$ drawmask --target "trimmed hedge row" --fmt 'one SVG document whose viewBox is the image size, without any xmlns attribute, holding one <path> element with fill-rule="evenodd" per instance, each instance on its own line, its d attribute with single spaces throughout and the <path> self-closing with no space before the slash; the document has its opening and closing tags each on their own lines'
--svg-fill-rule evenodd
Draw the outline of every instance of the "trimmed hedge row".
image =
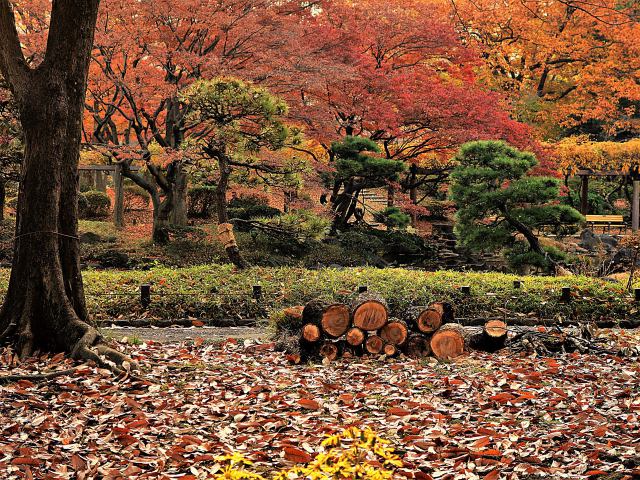
<svg viewBox="0 0 640 480">
<path fill-rule="evenodd" d="M 214 319 L 219 318 L 244 318 L 265 317 L 285 307 L 303 304 L 315 297 L 345 301 L 363 284 L 385 296 L 393 313 L 410 305 L 427 304 L 436 300 L 452 302 L 456 307 L 456 315 L 460 317 L 480 317 L 506 314 L 510 316 L 527 315 L 548 318 L 578 318 L 585 321 L 636 318 L 639 305 L 625 291 L 623 285 L 586 277 L 525 277 L 521 289 L 514 289 L 514 280 L 522 277 L 495 273 L 464 273 L 449 271 L 430 272 L 402 269 L 351 268 L 312 270 L 288 267 L 256 267 L 238 273 L 229 265 L 205 265 L 196 267 L 172 269 L 156 268 L 146 271 L 86 271 L 84 275 L 88 306 L 95 319 L 150 318 L 173 319 L 187 317 Z M 146 310 L 140 305 L 139 288 L 140 284 L 151 284 L 151 304 Z M 569 304 L 560 300 L 562 286 L 572 286 L 572 300 Z M 252 297 L 252 285 L 262 285 L 263 296 L 259 301 Z M 0 270 L 0 289 L 6 289 L 8 270 Z M 466 295 L 459 288 L 464 285 L 470 286 L 472 294 Z"/>
</svg>

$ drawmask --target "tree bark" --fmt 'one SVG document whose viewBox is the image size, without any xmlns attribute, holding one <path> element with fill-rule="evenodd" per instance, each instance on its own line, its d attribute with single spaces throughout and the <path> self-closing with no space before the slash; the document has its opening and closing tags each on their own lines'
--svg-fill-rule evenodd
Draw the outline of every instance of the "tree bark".
<svg viewBox="0 0 640 480">
<path fill-rule="evenodd" d="M 6 183 L 4 180 L 0 180 L 0 221 L 3 221 L 5 218 L 4 209 L 5 211 L 6 195 Z"/>
<path fill-rule="evenodd" d="M 229 179 L 232 171 L 229 163 L 224 152 L 208 149 L 207 152 L 217 159 L 219 168 L 220 176 L 217 187 L 216 194 L 216 204 L 218 216 L 218 221 L 220 225 L 229 223 L 227 204 L 227 192 L 229 183 Z M 245 269 L 248 265 L 241 254 L 238 245 L 226 245 L 225 250 L 230 261 L 239 269 Z"/>
<path fill-rule="evenodd" d="M 39 68 L 31 69 L 24 60 L 15 28 L 15 19 L 7 0 L 0 0 L 0 72 L 9 82 L 19 109 L 25 144 L 25 152 L 19 189 L 14 253 L 8 289 L 0 314 L 0 340 L 12 343 L 22 358 L 38 350 L 67 351 L 75 358 L 90 359 L 105 366 L 98 354 L 103 354 L 121 364 L 127 357 L 103 345 L 100 335 L 89 323 L 80 268 L 79 244 L 77 228 L 78 166 L 82 119 L 89 61 L 98 9 L 98 0 L 53 1 L 46 55 Z"/>
<path fill-rule="evenodd" d="M 174 203 L 170 217 L 170 223 L 177 226 L 187 226 L 187 200 L 188 182 L 187 175 L 182 164 L 176 166 L 175 181 L 171 184 Z"/>
</svg>

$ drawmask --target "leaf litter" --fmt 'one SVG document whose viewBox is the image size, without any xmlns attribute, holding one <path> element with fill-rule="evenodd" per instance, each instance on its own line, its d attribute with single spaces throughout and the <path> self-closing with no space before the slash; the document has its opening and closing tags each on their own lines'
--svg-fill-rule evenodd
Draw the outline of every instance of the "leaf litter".
<svg viewBox="0 0 640 480">
<path fill-rule="evenodd" d="M 228 341 L 219 346 L 200 341 L 178 344 L 118 345 L 148 369 L 142 375 L 151 382 L 114 378 L 105 370 L 80 365 L 73 373 L 39 382 L 26 380 L 0 385 L 0 479 L 203 479 L 210 478 L 221 469 L 215 457 L 235 451 L 254 461 L 259 471 L 266 473 L 312 459 L 317 447 L 326 436 L 349 426 L 369 427 L 392 442 L 405 463 L 396 473 L 397 478 L 438 479 L 517 479 L 640 478 L 640 363 L 637 358 L 568 354 L 552 358 L 525 355 L 473 353 L 449 364 L 426 360 L 365 358 L 347 359 L 326 365 L 290 365 L 283 353 L 276 352 L 270 343 Z M 68 369 L 74 365 L 60 356 L 45 356 L 18 365 L 10 350 L 0 353 L 0 375 Z M 637 344 L 640 332 L 618 332 L 624 343 Z"/>
</svg>

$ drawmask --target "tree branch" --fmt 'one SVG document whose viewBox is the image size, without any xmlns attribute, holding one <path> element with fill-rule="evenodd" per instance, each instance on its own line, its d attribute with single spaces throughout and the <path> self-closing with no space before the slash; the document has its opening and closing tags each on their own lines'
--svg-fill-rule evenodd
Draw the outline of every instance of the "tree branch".
<svg viewBox="0 0 640 480">
<path fill-rule="evenodd" d="M 16 27 L 15 18 L 12 8 L 8 0 L 0 0 L 0 39 L 0 72 L 8 82 L 13 93 L 16 97 L 21 99 L 22 94 L 26 92 L 30 71 L 22 50 Z"/>
</svg>

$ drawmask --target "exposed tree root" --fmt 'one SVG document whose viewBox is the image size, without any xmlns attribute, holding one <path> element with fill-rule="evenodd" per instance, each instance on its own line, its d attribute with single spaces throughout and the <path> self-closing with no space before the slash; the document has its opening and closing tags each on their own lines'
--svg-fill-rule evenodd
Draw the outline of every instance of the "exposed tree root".
<svg viewBox="0 0 640 480">
<path fill-rule="evenodd" d="M 61 376 L 70 375 L 77 371 L 77 367 L 73 368 L 49 372 L 34 374 L 26 374 L 22 375 L 20 374 L 8 375 L 0 376 L 0 385 L 10 383 L 17 382 L 21 380 L 38 381 L 44 381 L 59 377 Z"/>
</svg>

